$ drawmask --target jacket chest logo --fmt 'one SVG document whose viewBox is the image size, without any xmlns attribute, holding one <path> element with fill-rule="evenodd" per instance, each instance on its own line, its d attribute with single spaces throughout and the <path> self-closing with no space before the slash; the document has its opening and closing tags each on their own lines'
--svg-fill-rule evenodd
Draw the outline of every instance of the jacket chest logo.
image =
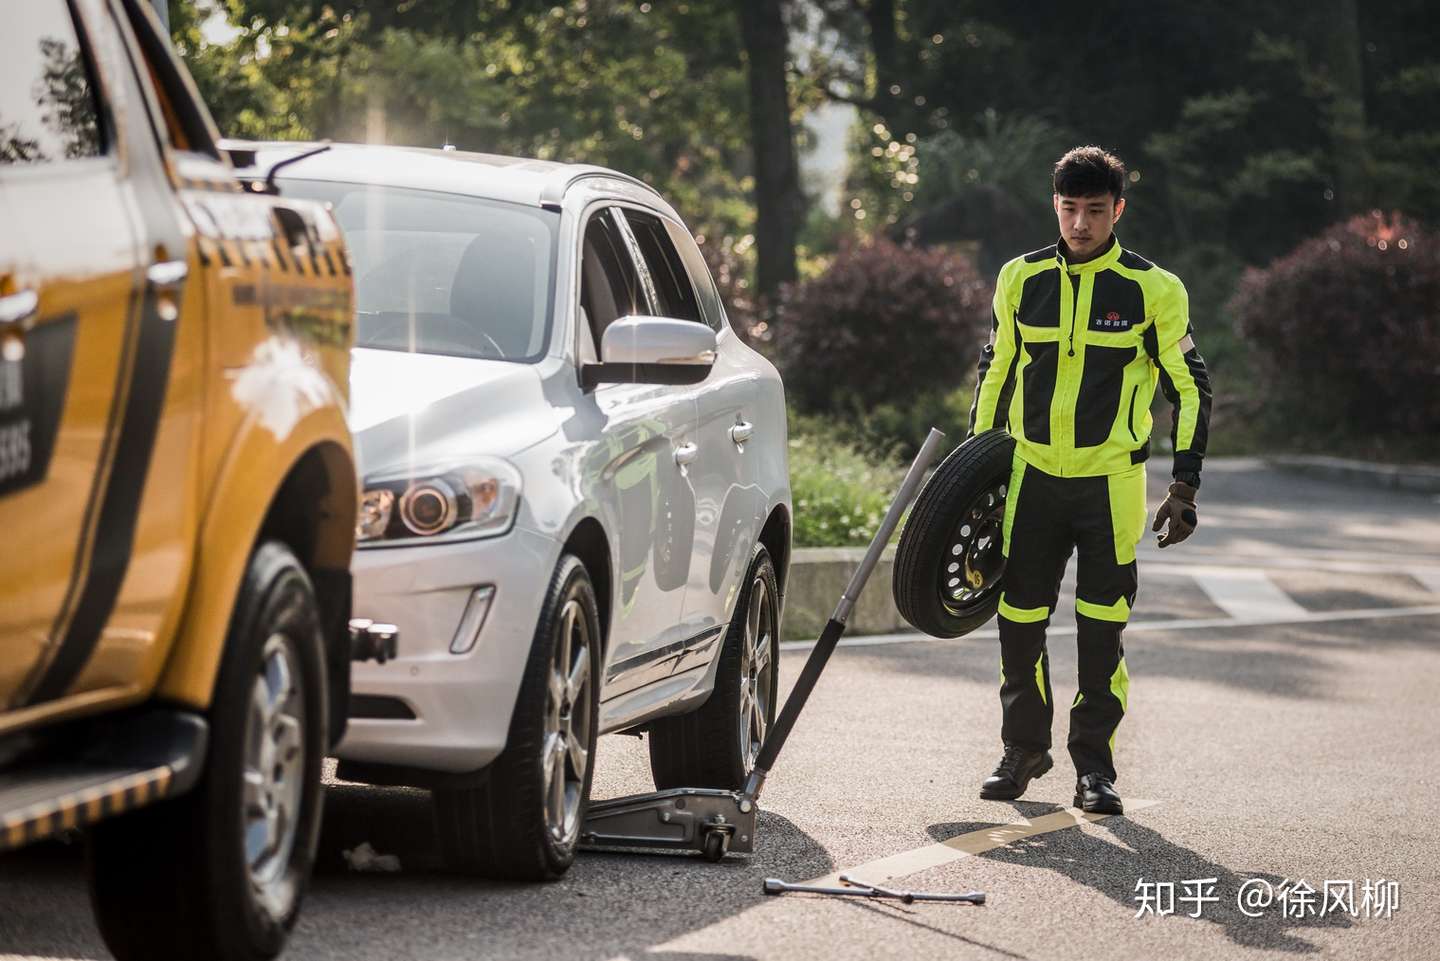
<svg viewBox="0 0 1440 961">
<path fill-rule="evenodd" d="M 1090 322 L 1090 329 L 1104 331 L 1122 331 L 1129 330 L 1135 322 L 1131 317 L 1122 316 L 1120 312 L 1112 310 L 1101 313 L 1097 313 Z"/>
</svg>

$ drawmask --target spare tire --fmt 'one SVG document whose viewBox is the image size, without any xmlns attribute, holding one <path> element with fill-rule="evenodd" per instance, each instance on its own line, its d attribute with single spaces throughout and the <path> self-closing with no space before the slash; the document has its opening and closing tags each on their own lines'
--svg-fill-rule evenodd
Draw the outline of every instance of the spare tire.
<svg viewBox="0 0 1440 961">
<path fill-rule="evenodd" d="M 990 620 L 998 608 L 1004 567 L 1003 532 L 1006 496 L 1013 465 L 1014 439 L 997 428 L 968 439 L 947 456 L 924 485 L 913 506 L 899 541 L 893 569 L 893 595 L 899 612 L 914 628 L 936 637 L 955 638 L 975 630 Z"/>
</svg>

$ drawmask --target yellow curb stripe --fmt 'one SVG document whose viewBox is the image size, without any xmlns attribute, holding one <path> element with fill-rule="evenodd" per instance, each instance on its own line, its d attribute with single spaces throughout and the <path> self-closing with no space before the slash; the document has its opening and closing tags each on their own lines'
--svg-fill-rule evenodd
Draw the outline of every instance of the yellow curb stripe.
<svg viewBox="0 0 1440 961">
<path fill-rule="evenodd" d="M 967 857 L 983 854 L 1027 838 L 1105 819 L 1108 815 L 1086 813 L 1076 808 L 1071 807 L 1030 820 L 985 828 L 830 874 L 806 883 L 825 885 L 838 884 L 840 872 L 874 883 L 884 883 L 892 879 L 904 877 Z M 1127 814 L 1155 806 L 1161 802 L 1154 800 L 1126 799 L 1124 803 Z"/>
</svg>

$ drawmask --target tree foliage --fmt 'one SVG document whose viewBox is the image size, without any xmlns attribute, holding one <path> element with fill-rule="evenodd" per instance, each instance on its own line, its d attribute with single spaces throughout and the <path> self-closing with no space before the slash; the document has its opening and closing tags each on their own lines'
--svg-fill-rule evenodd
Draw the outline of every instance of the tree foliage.
<svg viewBox="0 0 1440 961">
<path fill-rule="evenodd" d="M 722 0 L 646 4 L 606 0 L 476 2 L 311 2 L 307 0 L 171 0 L 173 34 L 224 134 L 252 138 L 316 138 L 438 146 L 450 142 L 461 149 L 608 165 L 657 185 L 697 231 L 714 238 L 744 237 L 753 229 L 753 211 L 747 200 L 749 149 L 744 73 L 735 15 Z M 202 23 L 218 15 L 236 32 L 225 42 L 208 41 Z"/>
<path fill-rule="evenodd" d="M 965 238 L 983 244 L 1013 221 L 1012 210 L 1048 195 L 1048 163 L 1072 145 L 1095 142 L 1117 151 L 1132 166 L 1131 205 L 1123 230 L 1127 242 L 1164 260 L 1194 245 L 1216 244 L 1246 263 L 1263 263 L 1331 222 L 1372 206 L 1403 209 L 1431 223 L 1440 221 L 1440 187 L 1425 161 L 1440 143 L 1440 23 L 1420 0 L 1365 5 L 1352 0 L 1257 5 L 1230 0 L 1200 5 L 1173 0 L 1143 4 L 1098 0 L 1080 7 L 1054 0 L 1005 5 L 966 0 L 816 0 L 828 25 L 822 52 L 803 73 L 805 82 L 829 96 L 863 108 L 849 193 L 869 215 L 863 223 L 882 229 L 922 221 L 947 204 L 971 211 L 970 222 L 941 231 L 944 241 Z M 1008 148 L 1012 163 L 987 170 L 985 142 Z M 914 149 L 908 177 L 896 178 L 896 150 Z M 889 29 L 876 31 L 876 20 L 888 15 Z"/>
</svg>

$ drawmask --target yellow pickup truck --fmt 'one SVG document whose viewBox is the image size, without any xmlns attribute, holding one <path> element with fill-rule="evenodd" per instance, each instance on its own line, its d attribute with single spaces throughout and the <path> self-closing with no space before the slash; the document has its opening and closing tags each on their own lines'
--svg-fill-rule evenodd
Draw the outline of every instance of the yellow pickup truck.
<svg viewBox="0 0 1440 961">
<path fill-rule="evenodd" d="M 0 39 L 0 851 L 85 828 L 94 908 L 105 942 L 119 958 L 254 959 L 278 955 L 299 910 L 319 834 L 322 759 L 344 731 L 351 656 L 381 655 L 391 635 L 350 625 L 350 576 L 358 486 L 345 414 L 353 313 L 351 271 L 338 228 L 323 207 L 238 183 L 203 104 L 144 0 L 28 0 L 8 6 Z"/>
</svg>

